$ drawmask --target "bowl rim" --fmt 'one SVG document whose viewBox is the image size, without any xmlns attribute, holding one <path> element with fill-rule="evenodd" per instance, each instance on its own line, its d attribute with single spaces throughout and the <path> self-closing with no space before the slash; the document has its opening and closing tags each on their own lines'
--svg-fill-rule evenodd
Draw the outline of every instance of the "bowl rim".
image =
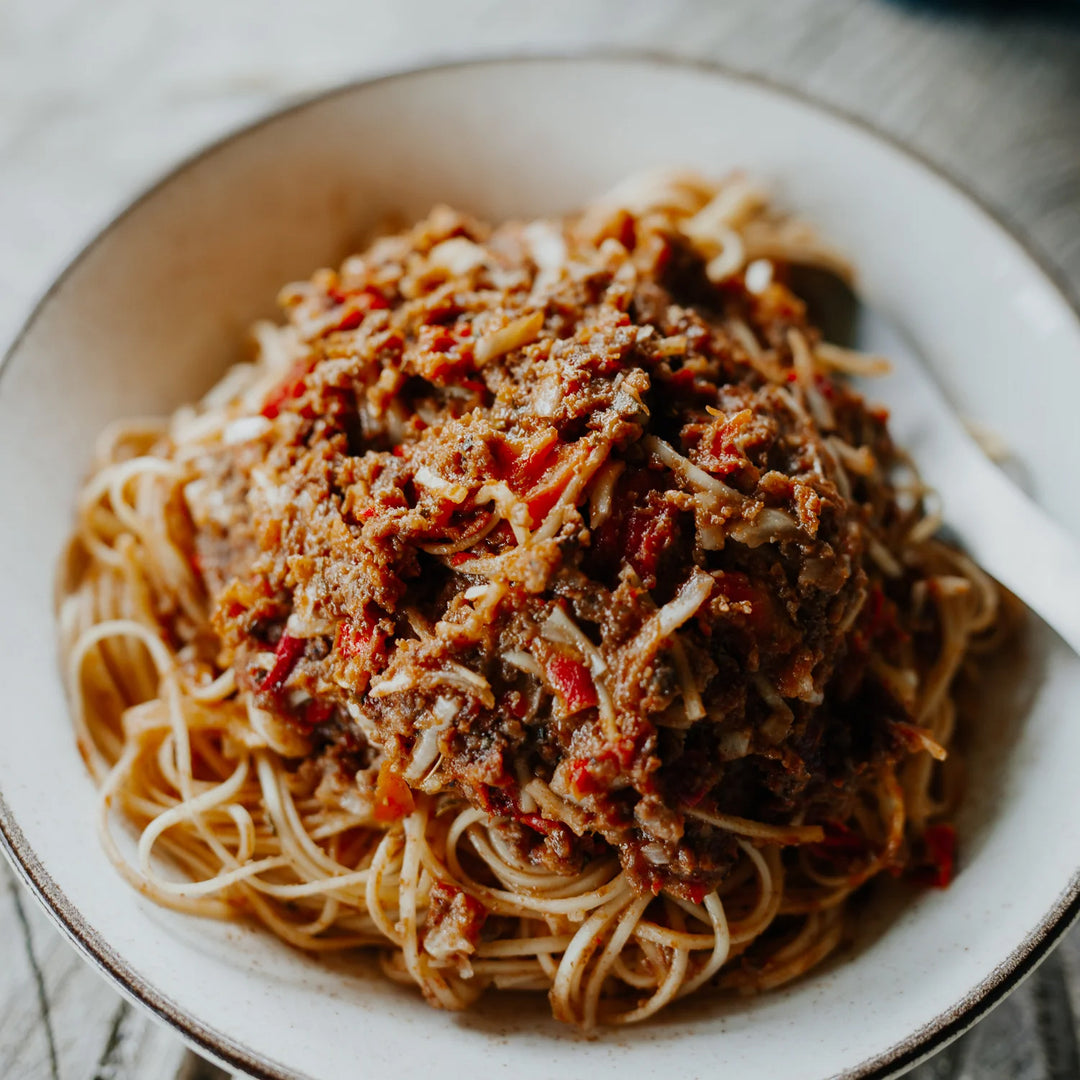
<svg viewBox="0 0 1080 1080">
<path fill-rule="evenodd" d="M 974 206 L 986 224 L 1018 247 L 1052 285 L 1080 325 L 1080 287 L 1002 211 L 925 153 L 856 113 L 775 78 L 708 59 L 696 59 L 649 49 L 591 47 L 579 50 L 521 51 L 445 60 L 436 59 L 346 81 L 271 108 L 184 155 L 149 182 L 82 245 L 39 296 L 0 358 L 0 379 L 51 300 L 77 268 L 124 220 L 163 188 L 230 144 L 287 116 L 371 86 L 444 71 L 522 64 L 637 64 L 665 69 L 682 69 L 755 87 L 801 103 L 842 122 L 905 156 Z M 298 1075 L 192 1016 L 138 974 L 84 917 L 49 874 L 20 828 L 0 790 L 0 849 L 17 875 L 76 949 L 130 1000 L 166 1023 L 203 1055 L 258 1080 L 297 1080 Z M 959 1002 L 901 1041 L 840 1074 L 846 1080 L 885 1080 L 909 1069 L 963 1034 L 1030 975 L 1080 916 L 1080 868 L 1049 911 L 1017 947 Z"/>
</svg>

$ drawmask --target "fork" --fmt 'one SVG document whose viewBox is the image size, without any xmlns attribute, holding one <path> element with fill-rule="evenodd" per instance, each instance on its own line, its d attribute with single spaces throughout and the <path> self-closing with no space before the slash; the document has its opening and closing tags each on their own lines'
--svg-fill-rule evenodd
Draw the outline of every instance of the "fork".
<svg viewBox="0 0 1080 1080">
<path fill-rule="evenodd" d="M 941 495 L 946 526 L 962 547 L 981 567 L 1011 591 L 1058 633 L 1074 652 L 1080 653 L 1080 544 L 990 461 L 963 425 L 921 358 L 896 324 L 861 303 L 845 281 L 826 271 L 802 267 L 792 269 L 792 289 L 806 300 L 813 321 L 822 328 L 827 340 L 888 357 L 893 371 L 869 384 L 863 380 L 858 388 L 889 408 L 891 436 L 910 454 L 925 481 Z"/>
</svg>

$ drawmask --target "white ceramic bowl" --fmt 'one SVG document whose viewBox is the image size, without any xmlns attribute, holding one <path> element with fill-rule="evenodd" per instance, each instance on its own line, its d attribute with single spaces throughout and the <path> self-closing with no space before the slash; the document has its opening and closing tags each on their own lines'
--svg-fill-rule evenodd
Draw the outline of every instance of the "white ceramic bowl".
<svg viewBox="0 0 1080 1080">
<path fill-rule="evenodd" d="M 261 1076 L 497 1075 L 637 1078 L 723 1074 L 749 1080 L 884 1075 L 901 1070 L 973 1022 L 1043 955 L 1076 914 L 1080 857 L 1080 724 L 1080 663 L 1046 628 L 1033 624 L 1022 665 L 1000 673 L 972 755 L 972 787 L 959 822 L 963 863 L 954 885 L 881 910 L 857 943 L 815 976 L 756 1000 L 694 1002 L 636 1030 L 605 1032 L 589 1041 L 550 1020 L 543 1000 L 492 995 L 479 1011 L 461 1016 L 439 1013 L 365 968 L 341 970 L 296 954 L 261 932 L 186 918 L 149 905 L 119 880 L 99 850 L 92 823 L 94 795 L 76 752 L 56 671 L 51 596 L 55 561 L 71 520 L 70 507 L 97 431 L 115 417 L 166 411 L 204 391 L 236 353 L 243 328 L 270 310 L 278 285 L 334 261 L 390 210 L 414 217 L 442 200 L 493 218 L 566 210 L 641 168 L 678 164 L 716 173 L 744 165 L 855 256 L 868 297 L 907 330 L 964 411 L 1005 432 L 1040 502 L 1080 533 L 1080 505 L 1066 479 L 1080 464 L 1073 405 L 1080 394 L 1080 324 L 1075 310 L 1017 242 L 966 196 L 901 149 L 842 117 L 771 87 L 711 70 L 647 58 L 496 61 L 435 69 L 349 87 L 259 123 L 188 162 L 136 203 L 73 263 L 37 308 L 8 357 L 0 381 L 0 560 L 4 617 L 0 621 L 0 831 L 14 863 L 75 942 L 128 991 L 217 1058 Z"/>
</svg>

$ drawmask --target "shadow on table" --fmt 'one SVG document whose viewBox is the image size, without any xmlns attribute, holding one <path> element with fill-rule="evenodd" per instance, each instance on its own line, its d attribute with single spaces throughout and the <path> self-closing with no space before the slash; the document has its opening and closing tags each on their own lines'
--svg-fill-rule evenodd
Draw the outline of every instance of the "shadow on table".
<svg viewBox="0 0 1080 1080">
<path fill-rule="evenodd" d="M 1080 0 L 887 0 L 894 6 L 919 11 L 946 14 L 975 16 L 983 18 L 990 16 L 1003 20 L 1015 21 L 1024 20 L 1053 21 L 1072 25 L 1080 29 Z"/>
</svg>

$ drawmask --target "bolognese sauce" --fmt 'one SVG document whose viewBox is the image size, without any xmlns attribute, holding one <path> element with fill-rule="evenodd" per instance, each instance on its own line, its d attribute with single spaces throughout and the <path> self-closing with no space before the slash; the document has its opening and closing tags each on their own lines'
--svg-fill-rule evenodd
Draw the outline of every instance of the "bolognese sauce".
<svg viewBox="0 0 1080 1080">
<path fill-rule="evenodd" d="M 197 753 L 184 767 L 203 784 L 238 760 L 260 777 L 240 815 L 298 837 L 265 871 L 248 870 L 260 846 L 233 838 L 218 853 L 224 885 L 285 936 L 334 936 L 334 919 L 301 934 L 265 896 L 348 896 L 334 875 L 357 876 L 356 931 L 401 950 L 396 967 L 441 1005 L 465 1004 L 485 983 L 550 986 L 558 1015 L 595 1023 L 601 998 L 644 992 L 647 1002 L 619 1015 L 634 1020 L 728 968 L 731 983 L 764 988 L 806 969 L 839 940 L 833 909 L 860 883 L 885 868 L 943 885 L 952 871 L 955 847 L 933 771 L 953 730 L 952 682 L 973 640 L 995 622 L 996 589 L 966 558 L 935 539 L 917 479 L 888 434 L 886 411 L 866 404 L 846 375 L 878 371 L 881 362 L 825 342 L 784 273 L 799 258 L 845 274 L 841 258 L 737 177 L 717 187 L 683 177 L 625 190 L 572 218 L 490 226 L 446 208 L 281 294 L 285 325 L 257 327 L 258 362 L 238 367 L 198 408 L 182 410 L 156 440 L 116 453 L 106 470 L 153 458 L 154 512 L 176 558 L 141 558 L 151 629 L 160 637 Z M 124 735 L 98 736 L 133 778 L 143 749 L 122 749 L 155 708 L 125 686 Z M 102 500 L 126 479 L 92 489 L 85 551 L 128 546 Z M 463 990 L 479 956 L 511 956 L 505 936 L 548 943 Z M 309 835 L 274 802 L 289 791 L 321 822 Z M 72 594 L 96 613 L 110 556 Z M 391 877 L 414 921 L 382 912 Z M 688 932 L 706 959 L 675 962 Z M 215 708 L 222 718 L 212 746 L 201 736 Z M 564 879 L 592 898 L 575 913 Z"/>
</svg>

